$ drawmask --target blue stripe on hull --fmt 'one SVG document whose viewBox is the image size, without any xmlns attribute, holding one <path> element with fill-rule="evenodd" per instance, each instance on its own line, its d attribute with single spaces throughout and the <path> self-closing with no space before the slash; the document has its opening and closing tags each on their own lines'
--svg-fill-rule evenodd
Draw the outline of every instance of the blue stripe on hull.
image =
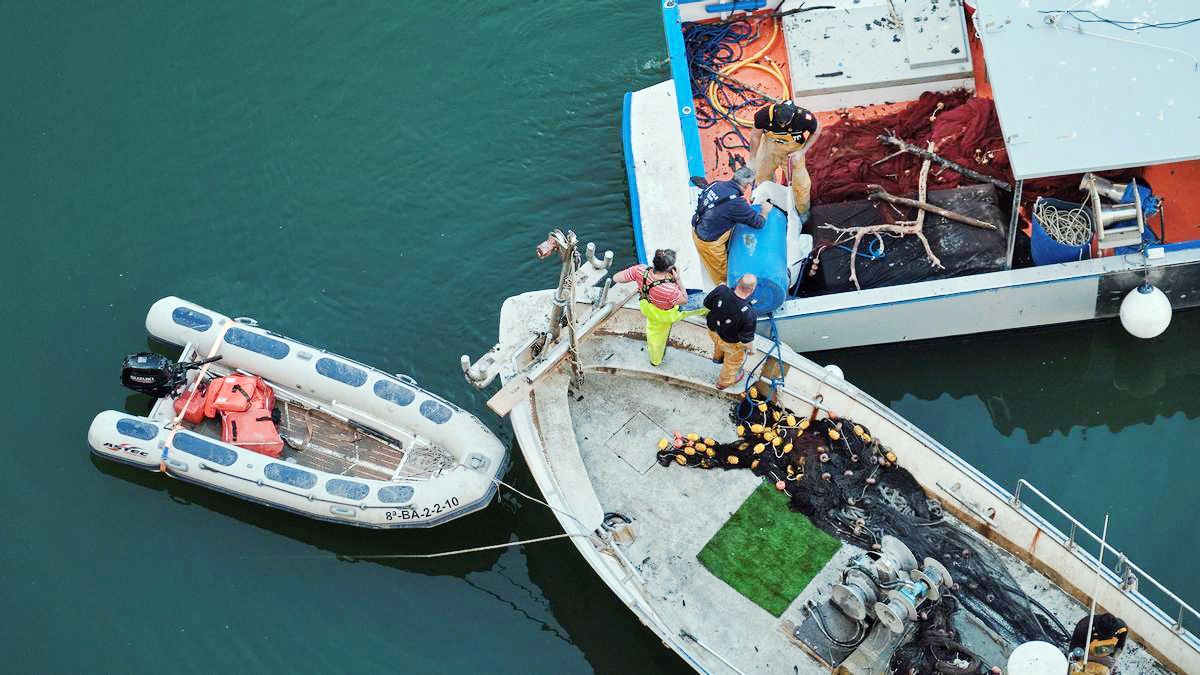
<svg viewBox="0 0 1200 675">
<path fill-rule="evenodd" d="M 623 103 L 622 128 L 622 142 L 627 175 L 632 224 L 638 261 L 642 264 L 648 264 L 640 216 L 640 204 L 632 146 L 631 131 L 631 116 L 632 92 L 626 92 Z"/>
</svg>

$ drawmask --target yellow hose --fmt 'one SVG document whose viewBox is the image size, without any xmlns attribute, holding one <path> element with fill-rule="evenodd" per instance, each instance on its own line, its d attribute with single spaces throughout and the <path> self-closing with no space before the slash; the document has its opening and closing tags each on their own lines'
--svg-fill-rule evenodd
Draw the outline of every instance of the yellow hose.
<svg viewBox="0 0 1200 675">
<path fill-rule="evenodd" d="M 760 70 L 775 78 L 779 83 L 784 94 L 779 98 L 788 98 L 788 87 L 785 76 L 777 64 L 771 61 L 758 62 L 771 48 L 777 39 L 779 31 L 779 24 L 776 20 L 773 24 L 773 31 L 766 45 L 753 56 L 728 65 L 721 69 L 721 75 L 731 76 L 740 69 L 745 68 Z M 718 83 L 715 79 L 710 85 L 708 95 L 716 112 L 723 116 L 728 116 L 728 111 L 720 102 L 718 96 Z M 753 120 L 730 116 L 735 123 L 744 127 L 753 127 Z"/>
</svg>

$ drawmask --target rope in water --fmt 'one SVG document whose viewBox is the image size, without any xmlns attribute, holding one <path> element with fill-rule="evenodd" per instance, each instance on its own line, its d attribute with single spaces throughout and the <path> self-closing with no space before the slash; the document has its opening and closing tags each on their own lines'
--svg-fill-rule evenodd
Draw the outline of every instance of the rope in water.
<svg viewBox="0 0 1200 675">
<path fill-rule="evenodd" d="M 426 554 L 387 554 L 353 555 L 340 556 L 345 558 L 364 559 L 427 559 L 445 557 L 462 554 L 472 553 L 505 548 L 546 541 L 568 538 L 588 537 L 586 534 L 559 533 L 561 534 L 552 535 L 536 538 L 483 546 Z"/>
<path fill-rule="evenodd" d="M 1093 236 L 1092 222 L 1087 212 L 1081 207 L 1070 209 L 1060 209 L 1040 199 L 1034 206 L 1034 217 L 1049 237 L 1062 244 L 1072 246 L 1081 246 L 1090 242 Z"/>
<path fill-rule="evenodd" d="M 506 548 L 547 541 L 569 538 L 587 538 L 592 535 L 586 533 L 587 529 L 574 515 L 557 508 L 512 486 L 497 478 L 491 478 L 492 482 L 499 487 L 504 487 L 522 497 L 542 505 L 555 512 L 567 516 L 583 527 L 585 533 L 563 533 L 535 538 L 482 546 L 431 553 L 419 554 L 371 554 L 357 555 L 341 554 L 336 557 L 347 559 L 364 560 L 387 559 L 430 559 Z M 321 555 L 315 556 L 298 556 L 303 557 L 324 558 L 329 556 Z"/>
</svg>

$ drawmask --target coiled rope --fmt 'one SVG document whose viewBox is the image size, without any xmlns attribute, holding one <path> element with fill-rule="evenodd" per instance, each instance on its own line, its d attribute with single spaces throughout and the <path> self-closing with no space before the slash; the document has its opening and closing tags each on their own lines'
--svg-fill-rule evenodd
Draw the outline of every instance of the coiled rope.
<svg viewBox="0 0 1200 675">
<path fill-rule="evenodd" d="M 1082 206 L 1071 209 L 1061 209 L 1043 200 L 1038 200 L 1034 207 L 1034 216 L 1042 228 L 1050 238 L 1062 244 L 1070 246 L 1081 246 L 1090 242 L 1093 236 L 1093 231 L 1091 218 Z"/>
<path fill-rule="evenodd" d="M 772 101 L 760 93 L 731 79 L 732 74 L 742 69 L 759 70 L 768 74 L 779 82 L 783 99 L 788 97 L 786 79 L 778 64 L 764 58 L 778 36 L 778 22 L 773 22 L 773 32 L 766 46 L 748 58 L 743 58 L 743 44 L 752 42 L 759 37 L 759 23 L 744 20 L 722 24 L 705 24 L 695 23 L 684 25 L 684 35 L 692 92 L 697 99 L 696 116 L 698 128 L 705 129 L 725 121 L 732 128 L 716 141 L 724 150 L 749 149 L 750 143 L 739 127 L 752 127 L 752 120 L 737 116 L 738 112 L 748 107 L 755 110 Z"/>
</svg>

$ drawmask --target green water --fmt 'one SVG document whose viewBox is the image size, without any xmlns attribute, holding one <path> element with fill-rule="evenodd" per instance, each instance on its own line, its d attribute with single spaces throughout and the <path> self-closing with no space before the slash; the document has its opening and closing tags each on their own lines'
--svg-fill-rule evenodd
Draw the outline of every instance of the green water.
<svg viewBox="0 0 1200 675">
<path fill-rule="evenodd" d="M 493 343 L 499 303 L 506 295 L 551 284 L 555 271 L 532 259 L 532 246 L 551 227 L 566 224 L 629 261 L 633 247 L 618 126 L 622 93 L 666 79 L 655 3 L 600 1 L 583 3 L 35 2 L 0 2 L 0 222 L 7 239 L 0 252 L 7 329 L 0 333 L 7 393 L 1 411 L 9 463 L 0 476 L 0 651 L 13 672 L 382 672 L 605 672 L 682 670 L 681 664 L 619 605 L 564 542 L 432 562 L 351 562 L 345 556 L 443 550 L 553 533 L 557 525 L 541 507 L 506 499 L 482 513 L 429 532 L 376 533 L 318 524 L 90 457 L 84 435 L 94 413 L 107 408 L 145 408 L 116 381 L 120 356 L 146 347 L 143 315 L 155 298 L 173 293 L 390 371 L 403 372 L 482 415 L 506 441 L 512 434 L 458 374 L 458 354 L 478 354 Z M 1192 517 L 1197 403 L 1192 391 L 1198 318 L 1180 315 L 1164 340 L 1135 344 L 1110 325 L 821 355 L 1003 483 L 1027 475 L 1096 524 L 1106 508 L 1114 511 L 1113 537 L 1163 580 L 1195 601 L 1200 590 L 1182 556 L 1196 553 L 1197 525 Z M 519 460 L 508 479 L 533 488 Z"/>
</svg>

